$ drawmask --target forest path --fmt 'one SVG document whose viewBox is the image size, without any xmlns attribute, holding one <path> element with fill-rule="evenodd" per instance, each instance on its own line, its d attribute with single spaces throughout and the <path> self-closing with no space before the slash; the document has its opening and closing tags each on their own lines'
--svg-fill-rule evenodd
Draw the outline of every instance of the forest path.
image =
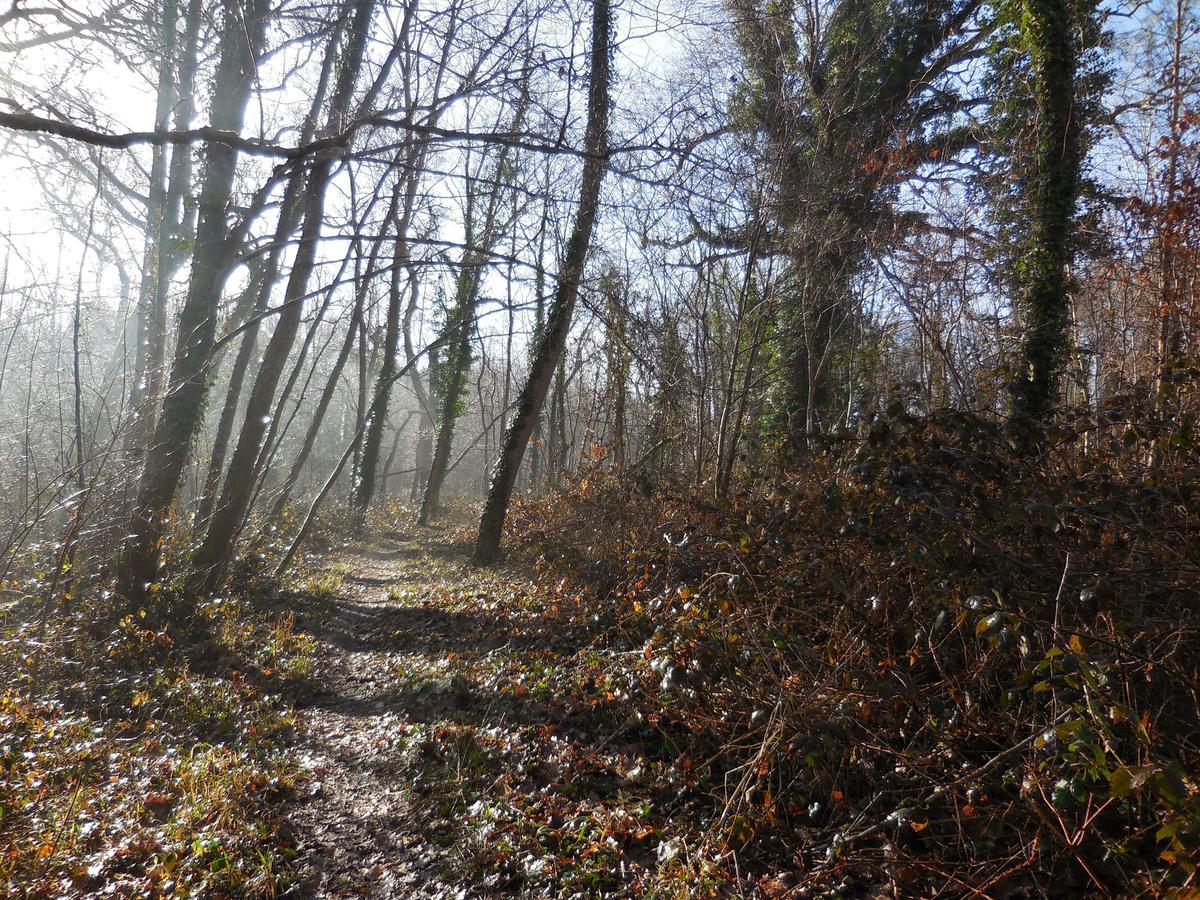
<svg viewBox="0 0 1200 900">
<path fill-rule="evenodd" d="M 544 612 L 528 602 L 533 586 L 506 569 L 470 569 L 464 547 L 451 543 L 442 532 L 392 533 L 324 556 L 310 569 L 296 615 L 296 631 L 308 634 L 316 646 L 313 673 L 296 705 L 300 723 L 297 754 L 313 774 L 305 794 L 292 804 L 286 816 L 307 876 L 296 895 L 316 897 L 462 897 L 527 888 L 522 868 L 480 862 L 479 854 L 463 844 L 464 826 L 481 807 L 472 801 L 492 794 L 499 782 L 512 775 L 512 751 L 529 745 L 531 735 L 558 732 L 566 708 L 543 689 L 536 698 L 524 684 L 530 661 L 575 657 L 581 644 L 568 633 L 547 633 Z"/>
</svg>

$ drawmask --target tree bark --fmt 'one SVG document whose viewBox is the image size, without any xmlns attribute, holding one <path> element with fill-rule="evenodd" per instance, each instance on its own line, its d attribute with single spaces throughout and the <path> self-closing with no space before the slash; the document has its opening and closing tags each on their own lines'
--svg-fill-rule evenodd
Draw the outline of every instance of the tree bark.
<svg viewBox="0 0 1200 900">
<path fill-rule="evenodd" d="M 1168 415 L 1171 401 L 1175 395 L 1173 373 L 1181 358 L 1182 333 L 1180 283 L 1177 260 L 1180 241 L 1177 201 L 1179 190 L 1179 164 L 1182 153 L 1184 80 L 1182 71 L 1186 25 L 1185 0 L 1176 0 L 1172 33 L 1172 54 L 1166 77 L 1169 81 L 1171 97 L 1168 110 L 1167 163 L 1164 179 L 1166 191 L 1158 236 L 1160 277 L 1159 296 L 1159 331 L 1157 339 L 1158 370 L 1156 374 L 1155 395 L 1160 412 Z M 1150 466 L 1156 469 L 1160 467 L 1165 452 L 1161 435 L 1155 437 L 1150 454 Z"/>
<path fill-rule="evenodd" d="M 554 373 L 564 350 L 597 215 L 600 190 L 607 164 L 611 17 L 609 0 L 594 0 L 591 42 L 591 72 L 585 145 L 586 158 L 583 166 L 577 214 L 560 269 L 558 285 L 545 332 L 538 341 L 529 375 L 519 397 L 481 518 L 473 560 L 478 564 L 494 561 L 498 557 L 504 523 L 524 452 L 544 403 Z"/>
</svg>

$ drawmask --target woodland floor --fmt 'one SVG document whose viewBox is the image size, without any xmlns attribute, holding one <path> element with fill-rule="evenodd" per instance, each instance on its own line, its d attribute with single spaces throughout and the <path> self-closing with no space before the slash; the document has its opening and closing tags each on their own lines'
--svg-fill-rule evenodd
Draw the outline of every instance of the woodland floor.
<svg viewBox="0 0 1200 900">
<path fill-rule="evenodd" d="M 638 767 L 636 754 L 617 740 L 620 722 L 604 709 L 581 710 L 575 674 L 588 667 L 588 636 L 536 600 L 537 590 L 511 570 L 475 570 L 466 565 L 466 550 L 437 533 L 392 533 L 311 560 L 294 627 L 314 639 L 315 657 L 312 675 L 296 693 L 298 755 L 312 775 L 285 816 L 303 871 L 298 896 L 454 897 L 487 894 L 588 894 L 617 887 L 628 866 L 658 858 L 645 841 L 655 830 L 639 824 L 622 788 L 622 773 Z M 561 835 L 546 837 L 582 810 L 587 820 L 564 846 Z"/>
<path fill-rule="evenodd" d="M 1024 482 L 1000 522 L 983 489 L 952 529 L 936 494 L 883 481 L 832 491 L 815 478 L 804 490 L 767 495 L 731 516 L 685 500 L 648 506 L 581 486 L 572 502 L 526 507 L 513 528 L 514 564 L 480 569 L 468 565 L 469 526 L 379 531 L 350 543 L 330 524 L 285 584 L 266 576 L 270 543 L 239 562 L 239 593 L 191 607 L 173 632 L 142 611 L 97 612 L 102 596 L 47 605 L 47 574 L 35 568 L 8 583 L 0 620 L 0 806 L 0 897 L 744 897 L 1055 896 L 1171 896 L 1163 887 L 1195 887 L 1200 794 L 1195 787 L 1195 530 L 1188 511 L 1169 519 L 1153 493 L 1102 480 L 1097 506 L 1063 538 L 1055 516 L 1030 521 L 1030 497 L 1077 509 L 1077 486 L 1049 474 Z M 1078 558 L 1079 605 L 1062 626 L 1045 599 L 1064 596 L 1062 563 L 1024 550 L 1054 539 Z M 982 528 L 995 539 L 957 571 L 963 540 Z M 1147 598 L 1125 618 L 1104 597 Z M 1123 544 L 1090 525 L 1129 522 Z M 922 477 L 951 493 L 960 490 L 933 467 Z"/>
</svg>

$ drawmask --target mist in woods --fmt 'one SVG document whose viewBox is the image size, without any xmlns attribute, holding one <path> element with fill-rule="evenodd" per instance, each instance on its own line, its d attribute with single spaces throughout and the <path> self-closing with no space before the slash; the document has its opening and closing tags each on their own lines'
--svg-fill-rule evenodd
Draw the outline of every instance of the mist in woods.
<svg viewBox="0 0 1200 900">
<path fill-rule="evenodd" d="M 1200 891 L 1200 464 L 1197 338 L 1200 280 L 1200 10 L 1188 0 L 705 0 L 699 3 L 548 0 L 12 0 L 0 8 L 0 807 L 0 883 L 9 897 L 540 896 L 938 897 L 1191 896 Z"/>
</svg>

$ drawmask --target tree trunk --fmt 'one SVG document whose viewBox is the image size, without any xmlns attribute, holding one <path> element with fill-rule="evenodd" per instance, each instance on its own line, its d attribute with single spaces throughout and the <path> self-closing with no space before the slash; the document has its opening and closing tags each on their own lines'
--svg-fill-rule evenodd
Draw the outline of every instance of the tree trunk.
<svg viewBox="0 0 1200 900">
<path fill-rule="evenodd" d="M 566 407 L 567 395 L 566 388 L 567 380 L 564 360 L 560 358 L 554 377 L 549 423 L 549 450 L 547 466 L 547 475 L 548 487 L 552 490 L 559 488 L 566 465 L 567 442 L 566 431 Z"/>
<path fill-rule="evenodd" d="M 153 404 L 160 383 L 166 332 L 164 317 L 166 279 L 160 278 L 160 272 L 166 265 L 167 243 L 173 224 L 167 218 L 168 194 L 167 170 L 168 149 L 164 144 L 152 147 L 145 221 L 145 240 L 142 258 L 142 270 L 138 294 L 133 388 L 130 405 L 135 412 L 134 428 L 129 432 L 127 448 L 135 453 L 142 452 L 153 427 Z M 164 0 L 160 34 L 162 54 L 158 77 L 154 128 L 165 131 L 169 127 L 176 83 L 175 68 L 178 9 L 174 0 Z"/>
<path fill-rule="evenodd" d="M 243 295 L 236 304 L 235 323 L 243 317 L 248 319 L 231 372 L 223 407 L 214 437 L 212 453 L 195 521 L 198 529 L 207 526 L 219 493 L 224 464 L 246 375 L 258 347 L 258 338 L 261 327 L 260 317 L 264 312 L 277 277 L 288 238 L 300 224 L 300 217 L 304 209 L 301 201 L 305 182 L 303 169 L 297 168 L 288 180 L 280 206 L 279 218 L 267 256 L 255 270 Z M 344 22 L 344 15 L 339 20 L 327 45 L 316 90 L 299 138 L 301 144 L 311 141 L 326 94 Z"/>
<path fill-rule="evenodd" d="M 440 495 L 451 453 L 455 426 L 471 360 L 471 339 L 475 326 L 475 309 L 478 292 L 479 267 L 464 260 L 463 270 L 457 280 L 454 320 L 448 326 L 449 347 L 445 361 L 446 372 L 442 385 L 440 422 L 417 525 L 425 525 L 440 512 Z"/>
<path fill-rule="evenodd" d="M 247 406 L 237 446 L 231 459 L 221 498 L 216 507 L 204 540 L 194 554 L 195 584 L 201 594 L 210 593 L 219 584 L 232 551 L 233 538 L 247 512 L 254 485 L 253 470 L 270 417 L 269 412 L 276 389 L 301 322 L 304 304 L 324 217 L 324 198 L 336 151 L 324 150 L 315 158 L 308 178 L 303 227 L 283 300 L 283 308 L 264 354 Z M 346 114 L 361 65 L 374 7 L 374 0 L 355 0 L 355 12 L 348 45 L 329 112 L 329 131 L 336 130 Z"/>
<path fill-rule="evenodd" d="M 762 334 L 769 316 L 764 308 L 767 301 L 765 297 L 759 300 L 755 308 L 747 313 L 739 308 L 737 328 L 735 334 L 735 354 L 728 373 L 729 385 L 722 414 L 722 439 L 718 447 L 715 486 L 716 497 L 720 500 L 725 498 L 732 479 L 742 427 L 750 400 L 752 379 L 757 370 L 757 357 L 763 342 Z M 737 411 L 730 424 L 727 417 L 733 401 L 733 388 L 737 370 L 737 360 L 745 318 L 748 314 L 755 315 L 754 329 L 751 335 L 737 407 Z M 752 285 L 748 283 L 743 290 L 741 305 L 744 309 L 746 289 Z M 753 256 L 748 266 L 748 282 L 753 265 Z"/>
<path fill-rule="evenodd" d="M 389 484 L 393 474 L 393 467 L 401 444 L 401 440 L 409 422 L 414 415 L 413 411 L 409 411 L 397 427 L 394 434 L 391 448 L 388 455 L 380 481 L 380 492 L 385 501 L 391 496 L 389 488 Z"/>
<path fill-rule="evenodd" d="M 1022 27 L 1030 56 L 1035 102 L 1035 164 L 1030 186 L 1030 229 L 1019 267 L 1018 303 L 1024 317 L 1023 370 L 1013 385 L 1016 415 L 1035 419 L 1045 417 L 1052 409 L 1069 340 L 1069 294 L 1068 268 L 1072 258 L 1074 213 L 1080 178 L 1081 121 L 1073 112 L 1077 63 L 1071 7 L 1065 0 L 1025 0 Z"/>
<path fill-rule="evenodd" d="M 164 518 L 175 499 L 202 416 L 208 386 L 207 367 L 213 348 L 221 289 L 228 273 L 233 249 L 227 239 L 227 214 L 239 151 L 232 145 L 214 142 L 207 147 L 207 168 L 199 203 L 191 280 L 178 325 L 179 338 L 169 383 L 152 441 L 148 446 L 122 572 L 122 590 L 132 607 L 145 603 L 151 583 L 156 579 Z M 225 1 L 220 54 L 213 86 L 212 128 L 238 134 L 255 74 L 255 62 L 261 50 L 269 6 L 269 0 Z"/>
<path fill-rule="evenodd" d="M 368 421 L 364 442 L 351 500 L 358 528 L 362 525 L 375 491 L 378 462 L 387 420 L 400 340 L 400 312 L 403 293 L 400 282 L 403 272 L 407 272 L 415 287 L 415 276 L 401 260 L 407 261 L 408 254 L 407 241 L 403 236 L 397 236 L 397 247 L 390 281 L 389 300 L 386 316 L 382 361 L 376 382 L 378 388 L 385 392 L 379 407 L 383 414 Z M 402 223 L 400 227 L 405 230 L 408 223 Z"/>
<path fill-rule="evenodd" d="M 626 401 L 630 363 L 628 347 L 626 299 L 624 295 L 625 286 L 619 274 L 613 271 L 606 277 L 602 287 L 606 301 L 606 404 L 612 408 L 611 439 L 611 465 L 616 471 L 623 469 L 625 461 Z"/>
<path fill-rule="evenodd" d="M 278 273 L 278 260 L 267 259 L 257 266 L 243 296 L 236 306 L 240 307 L 249 300 L 249 322 L 243 333 L 229 378 L 224 402 L 213 439 L 211 455 L 195 518 L 196 529 L 205 527 L 210 519 L 218 494 L 226 456 L 246 376 L 257 353 L 260 327 L 259 317 L 265 310 L 272 286 Z M 289 213 L 285 196 L 276 237 L 286 239 L 284 218 Z"/>
<path fill-rule="evenodd" d="M 185 143 L 172 148 L 164 186 L 162 170 L 167 160 L 165 147 L 158 147 L 152 161 L 147 225 L 153 219 L 156 226 L 143 260 L 143 277 L 139 290 L 139 309 L 134 386 L 130 405 L 136 415 L 125 446 L 135 454 L 142 454 L 155 428 L 155 406 L 161 395 L 167 345 L 167 291 L 172 277 L 194 235 L 195 225 L 191 222 L 192 148 Z M 164 8 L 164 55 L 168 48 L 177 55 L 174 62 L 164 58 L 159 84 L 159 104 L 166 96 L 167 106 L 174 105 L 173 126 L 179 130 L 191 127 L 195 111 L 195 81 L 203 0 L 191 0 L 184 22 L 183 44 L 176 41 L 174 22 L 179 17 L 176 3 Z M 156 128 L 168 128 L 169 109 L 156 111 Z M 168 33 L 166 26 L 168 18 L 172 22 Z M 170 65 L 175 66 L 172 80 Z"/>
<path fill-rule="evenodd" d="M 86 486 L 83 395 L 83 382 L 81 358 L 82 311 L 83 278 L 87 257 L 90 253 L 95 227 L 95 207 L 101 193 L 101 174 L 98 168 L 95 194 L 90 205 L 77 278 L 72 321 L 72 363 L 73 385 L 74 443 L 75 480 L 77 490 L 82 492 Z"/>
<path fill-rule="evenodd" d="M 419 429 L 414 449 L 413 476 L 409 499 L 409 503 L 415 503 L 424 496 L 432 459 L 435 423 L 434 410 L 436 399 L 434 393 L 440 377 L 440 352 L 435 348 L 430 351 L 427 372 L 429 391 L 425 390 L 415 366 L 410 368 L 412 384 L 420 407 Z M 413 357 L 408 320 L 410 316 L 406 312 L 405 338 L 406 358 L 410 361 Z"/>
<path fill-rule="evenodd" d="M 418 499 L 423 497 L 428 480 L 428 474 L 432 460 L 434 419 L 426 410 L 422 409 L 417 440 L 414 448 L 413 477 L 410 493 L 410 502 L 415 503 Z M 431 355 L 431 370 L 435 368 Z"/>
<path fill-rule="evenodd" d="M 544 403 L 554 372 L 563 353 L 597 215 L 600 189 L 606 167 L 610 68 L 610 0 L 593 0 L 591 67 L 585 149 L 587 156 L 584 162 L 576 221 L 565 252 L 556 293 L 545 332 L 537 344 L 529 375 L 519 397 L 482 515 L 474 556 L 475 563 L 488 563 L 498 557 L 504 523 L 524 452 Z"/>
</svg>

